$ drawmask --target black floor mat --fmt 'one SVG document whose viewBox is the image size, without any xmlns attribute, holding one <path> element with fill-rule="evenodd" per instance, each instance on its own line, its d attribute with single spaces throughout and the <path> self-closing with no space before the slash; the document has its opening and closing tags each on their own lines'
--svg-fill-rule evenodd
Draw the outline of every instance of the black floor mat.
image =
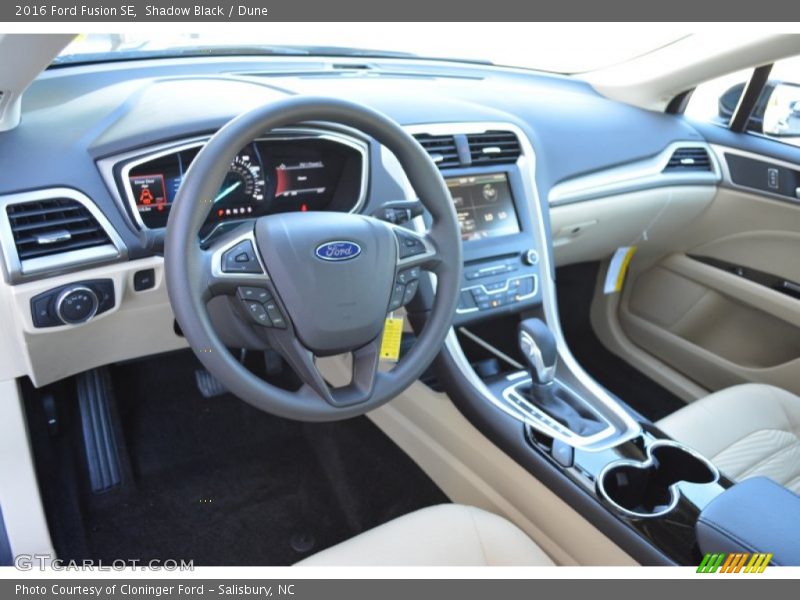
<svg viewBox="0 0 800 600">
<path fill-rule="evenodd" d="M 605 348 L 595 334 L 590 324 L 590 310 L 600 263 L 593 262 L 560 267 L 556 272 L 558 302 L 562 328 L 567 342 L 576 359 L 592 377 L 644 416 L 655 421 L 685 406 L 683 401 Z"/>
<path fill-rule="evenodd" d="M 196 390 L 194 371 L 200 365 L 190 353 L 182 351 L 112 368 L 115 391 L 129 456 L 128 476 L 122 488 L 98 496 L 88 492 L 75 416 L 64 415 L 65 430 L 54 439 L 42 431 L 36 398 L 29 398 L 29 413 L 45 500 L 57 551 L 62 558 L 137 559 L 191 559 L 198 565 L 285 565 L 393 518 L 422 507 L 448 501 L 441 491 L 401 450 L 364 417 L 328 424 L 305 424 L 266 415 L 228 394 L 206 399 Z M 73 406 L 63 406 L 62 414 L 75 410 Z"/>
</svg>

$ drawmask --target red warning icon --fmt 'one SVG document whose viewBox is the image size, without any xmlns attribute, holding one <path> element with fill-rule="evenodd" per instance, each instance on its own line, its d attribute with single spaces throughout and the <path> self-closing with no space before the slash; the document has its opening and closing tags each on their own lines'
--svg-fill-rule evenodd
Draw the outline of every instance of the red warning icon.
<svg viewBox="0 0 800 600">
<path fill-rule="evenodd" d="M 154 199 L 152 193 L 149 188 L 144 187 L 141 191 L 139 201 L 140 204 L 144 205 L 148 205 L 152 204 Z"/>
</svg>

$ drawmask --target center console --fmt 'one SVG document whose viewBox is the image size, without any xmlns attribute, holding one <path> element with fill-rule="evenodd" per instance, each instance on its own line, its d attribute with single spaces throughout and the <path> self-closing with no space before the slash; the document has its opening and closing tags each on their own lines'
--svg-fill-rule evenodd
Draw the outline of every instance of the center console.
<svg viewBox="0 0 800 600">
<path fill-rule="evenodd" d="M 473 424 L 633 556 L 645 564 L 699 564 L 700 558 L 695 527 L 702 510 L 734 483 L 723 476 L 709 460 L 667 436 L 586 374 L 569 351 L 560 328 L 546 212 L 536 190 L 535 155 L 526 133 L 512 124 L 446 124 L 413 128 L 412 132 L 439 165 L 453 199 L 462 232 L 464 262 L 460 301 L 452 330 L 439 361 L 438 375 L 445 390 Z M 513 340 L 501 349 L 493 346 L 493 339 Z M 489 331 L 489 341 L 473 331 Z"/>
<path fill-rule="evenodd" d="M 458 325 L 495 315 L 513 313 L 541 302 L 540 292 L 539 253 L 529 243 L 533 230 L 530 215 L 517 198 L 524 198 L 524 192 L 519 173 L 511 166 L 483 167 L 448 171 L 445 180 L 454 202 L 461 230 L 465 260 L 462 276 L 461 294 L 455 320 Z"/>
</svg>

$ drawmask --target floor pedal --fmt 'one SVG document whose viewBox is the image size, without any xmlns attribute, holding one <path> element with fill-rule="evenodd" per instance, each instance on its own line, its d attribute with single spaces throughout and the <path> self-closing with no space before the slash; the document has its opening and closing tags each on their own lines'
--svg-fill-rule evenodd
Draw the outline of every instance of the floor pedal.
<svg viewBox="0 0 800 600">
<path fill-rule="evenodd" d="M 84 445 L 91 487 L 94 493 L 103 493 L 121 484 L 121 468 L 115 431 L 112 422 L 109 403 L 113 401 L 113 393 L 110 374 L 106 368 L 98 368 L 77 375 L 77 390 Z"/>
<path fill-rule="evenodd" d="M 228 390 L 210 373 L 204 369 L 199 369 L 195 371 L 195 378 L 198 389 L 203 397 L 208 399 L 228 393 Z"/>
</svg>

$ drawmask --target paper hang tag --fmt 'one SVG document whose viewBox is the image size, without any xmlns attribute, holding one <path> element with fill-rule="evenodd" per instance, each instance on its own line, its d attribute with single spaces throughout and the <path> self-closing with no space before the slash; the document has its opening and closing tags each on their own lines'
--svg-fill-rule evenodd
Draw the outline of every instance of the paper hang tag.
<svg viewBox="0 0 800 600">
<path fill-rule="evenodd" d="M 380 360 L 398 361 L 400 356 L 400 349 L 403 331 L 404 318 L 390 318 L 386 318 L 384 327 L 380 350 Z"/>
<path fill-rule="evenodd" d="M 619 293 L 622 289 L 629 265 L 636 250 L 636 246 L 629 246 L 627 247 L 621 247 L 616 250 L 611 260 L 605 280 L 604 289 L 605 294 Z"/>
</svg>

